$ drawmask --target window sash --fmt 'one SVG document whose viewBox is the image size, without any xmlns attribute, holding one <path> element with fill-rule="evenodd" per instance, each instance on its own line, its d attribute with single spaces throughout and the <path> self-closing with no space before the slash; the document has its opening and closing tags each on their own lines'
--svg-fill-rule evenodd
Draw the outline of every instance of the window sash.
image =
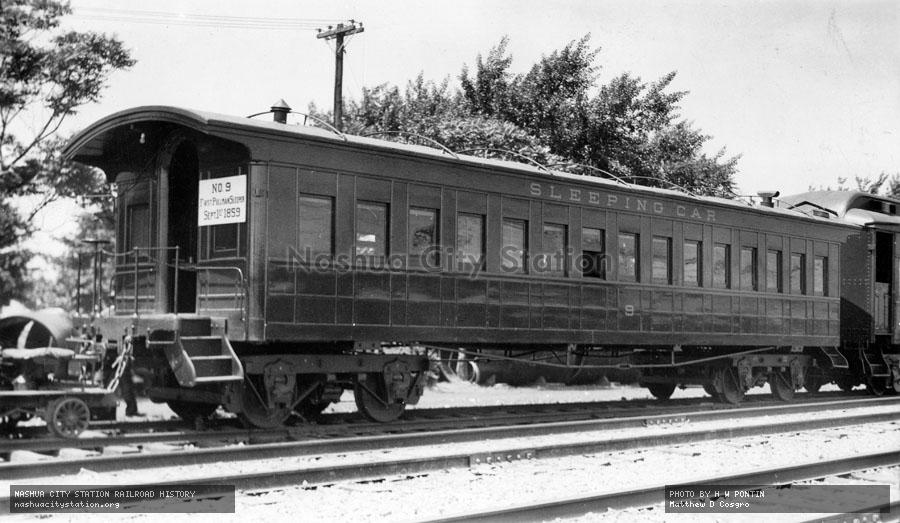
<svg viewBox="0 0 900 523">
<path fill-rule="evenodd" d="M 127 222 L 126 231 L 125 250 L 128 251 L 137 247 L 150 247 L 150 206 L 145 203 L 127 206 L 126 218 Z M 144 251 L 142 255 L 147 256 L 150 252 Z"/>
<path fill-rule="evenodd" d="M 566 266 L 567 258 L 566 254 L 567 240 L 567 228 L 565 225 L 553 224 L 544 224 L 543 228 L 542 243 L 542 252 L 543 260 L 541 266 L 543 267 L 542 272 L 552 275 L 563 276 L 566 274 Z"/>
<path fill-rule="evenodd" d="M 382 258 L 386 256 L 388 251 L 388 204 L 368 202 L 357 202 L 356 231 L 356 255 L 377 258 Z"/>
<path fill-rule="evenodd" d="M 813 279 L 813 285 L 814 295 L 819 296 L 828 296 L 828 257 L 818 256 L 814 258 Z"/>
<path fill-rule="evenodd" d="M 523 220 L 509 219 L 504 219 L 502 223 L 502 238 L 501 267 L 504 272 L 522 274 L 527 273 L 527 222 Z"/>
<path fill-rule="evenodd" d="M 659 284 L 671 284 L 672 280 L 671 275 L 671 238 L 663 237 L 654 237 L 652 240 L 652 282 Z"/>
<path fill-rule="evenodd" d="M 741 290 L 750 290 L 754 291 L 758 290 L 758 273 L 757 248 L 746 247 L 741 249 L 740 271 L 741 285 Z"/>
<path fill-rule="evenodd" d="M 302 195 L 298 199 L 299 244 L 300 254 L 304 257 L 308 254 L 313 257 L 321 255 L 328 256 L 333 256 L 333 226 L 334 222 L 333 199 L 329 197 Z"/>
<path fill-rule="evenodd" d="M 715 244 L 713 248 L 713 288 L 731 288 L 731 266 L 730 245 L 724 244 Z"/>
<path fill-rule="evenodd" d="M 582 259 L 580 263 L 580 268 L 584 277 L 598 278 L 602 279 L 606 279 L 606 267 L 607 259 L 605 253 L 605 231 L 601 229 L 586 227 L 582 229 Z"/>
<path fill-rule="evenodd" d="M 779 293 L 783 292 L 782 281 L 782 251 L 770 250 L 767 253 L 767 258 L 766 275 L 767 273 L 766 288 L 767 292 L 775 292 Z"/>
<path fill-rule="evenodd" d="M 684 267 L 683 281 L 685 286 L 698 287 L 702 287 L 702 242 L 698 241 L 685 241 L 683 247 L 683 269 Z"/>
<path fill-rule="evenodd" d="M 639 281 L 640 269 L 640 260 L 639 235 L 634 233 L 619 233 L 618 238 L 618 280 L 625 281 L 635 282 Z"/>
<path fill-rule="evenodd" d="M 410 207 L 408 219 L 408 249 L 410 266 L 436 268 L 440 266 L 440 254 L 437 249 L 440 244 L 439 225 L 439 210 L 430 208 Z"/>
<path fill-rule="evenodd" d="M 790 284 L 791 294 L 806 294 L 806 277 L 805 254 L 799 253 L 792 253 L 790 263 Z"/>
<path fill-rule="evenodd" d="M 457 220 L 457 239 L 456 246 L 457 264 L 460 269 L 473 268 L 482 268 L 484 260 L 484 219 L 483 215 L 466 214 L 460 213 Z"/>
</svg>

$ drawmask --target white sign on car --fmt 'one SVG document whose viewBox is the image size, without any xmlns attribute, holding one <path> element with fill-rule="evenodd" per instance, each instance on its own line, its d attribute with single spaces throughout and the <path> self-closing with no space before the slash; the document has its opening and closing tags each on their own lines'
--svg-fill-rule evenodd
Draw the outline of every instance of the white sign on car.
<svg viewBox="0 0 900 523">
<path fill-rule="evenodd" d="M 198 226 L 206 226 L 246 222 L 246 175 L 199 180 L 198 217 Z"/>
</svg>

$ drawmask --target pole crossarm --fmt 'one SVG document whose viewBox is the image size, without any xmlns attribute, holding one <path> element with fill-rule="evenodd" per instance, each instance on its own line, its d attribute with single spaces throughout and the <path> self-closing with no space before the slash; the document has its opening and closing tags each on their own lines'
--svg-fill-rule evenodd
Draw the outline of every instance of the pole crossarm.
<svg viewBox="0 0 900 523">
<path fill-rule="evenodd" d="M 349 25 L 339 24 L 335 27 L 327 30 L 321 31 L 317 34 L 317 38 L 322 39 L 330 39 L 339 36 L 347 36 L 358 33 L 364 32 L 364 28 L 361 23 L 358 23 L 351 20 Z"/>
</svg>

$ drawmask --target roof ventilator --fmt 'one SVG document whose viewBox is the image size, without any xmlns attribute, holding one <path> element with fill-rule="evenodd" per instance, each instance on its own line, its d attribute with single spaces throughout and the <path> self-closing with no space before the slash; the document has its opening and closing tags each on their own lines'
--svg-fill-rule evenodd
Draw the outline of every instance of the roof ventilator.
<svg viewBox="0 0 900 523">
<path fill-rule="evenodd" d="M 776 198 L 780 195 L 780 191 L 760 191 L 757 193 L 761 200 L 760 205 L 763 207 L 774 208 L 774 198 Z"/>
<path fill-rule="evenodd" d="M 342 140 L 347 141 L 346 136 L 330 124 L 312 115 L 292 110 L 288 104 L 282 98 L 271 106 L 269 110 L 249 115 L 246 118 L 253 118 L 265 114 L 273 113 L 273 119 L 276 123 L 287 124 L 287 114 L 297 114 L 303 116 L 303 121 L 301 125 L 306 125 L 310 119 L 313 123 L 330 131 L 339 136 Z"/>
<path fill-rule="evenodd" d="M 287 123 L 287 115 L 291 112 L 291 108 L 283 99 L 279 99 L 277 102 L 270 107 L 270 111 L 273 115 L 274 121 L 278 123 L 285 124 Z"/>
</svg>

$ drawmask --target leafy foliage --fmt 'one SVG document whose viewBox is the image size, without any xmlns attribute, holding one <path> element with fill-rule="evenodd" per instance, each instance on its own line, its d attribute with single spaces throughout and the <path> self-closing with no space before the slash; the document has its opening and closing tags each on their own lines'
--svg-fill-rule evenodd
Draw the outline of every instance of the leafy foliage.
<svg viewBox="0 0 900 523">
<path fill-rule="evenodd" d="M 848 177 L 839 177 L 837 180 L 837 186 L 833 188 L 831 186 L 815 188 L 811 186 L 810 190 L 860 191 L 900 199 L 900 172 L 889 174 L 885 171 L 874 177 L 861 176 L 859 175 L 854 176 L 854 186 L 847 186 Z"/>
<path fill-rule="evenodd" d="M 0 269 L 2 277 L 0 303 L 24 296 L 26 265 L 30 255 L 21 248 L 21 242 L 31 234 L 30 222 L 38 211 L 57 199 L 98 191 L 102 186 L 102 179 L 93 169 L 65 162 L 60 155 L 62 141 L 56 138 L 56 133 L 63 121 L 84 104 L 98 101 L 111 72 L 131 67 L 135 63 L 121 42 L 114 38 L 91 32 L 60 31 L 60 19 L 71 12 L 68 3 L 51 0 L 3 0 L 0 4 L 0 16 L 4 22 L 0 26 Z M 36 202 L 25 216 L 19 215 L 12 202 L 23 197 Z"/>
<path fill-rule="evenodd" d="M 345 130 L 358 134 L 377 132 L 418 134 L 437 141 L 454 150 L 478 149 L 480 154 L 503 156 L 498 149 L 528 156 L 545 165 L 566 166 L 567 170 L 595 175 L 600 169 L 637 184 L 666 187 L 676 184 L 698 194 L 730 197 L 739 157 L 727 157 L 724 148 L 710 157 L 702 149 L 711 138 L 679 117 L 679 104 L 688 92 L 670 90 L 676 75 L 674 71 L 650 83 L 625 72 L 600 85 L 597 61 L 600 50 L 591 47 L 589 34 L 542 58 L 523 74 L 511 73 L 512 59 L 507 50 L 509 40 L 505 37 L 484 56 L 478 55 L 473 68 L 464 65 L 459 76 L 459 88 L 451 92 L 448 79 L 439 84 L 424 81 L 422 75 L 407 84 L 405 91 L 387 84 L 364 90 L 360 101 L 351 101 L 345 115 Z"/>
</svg>

